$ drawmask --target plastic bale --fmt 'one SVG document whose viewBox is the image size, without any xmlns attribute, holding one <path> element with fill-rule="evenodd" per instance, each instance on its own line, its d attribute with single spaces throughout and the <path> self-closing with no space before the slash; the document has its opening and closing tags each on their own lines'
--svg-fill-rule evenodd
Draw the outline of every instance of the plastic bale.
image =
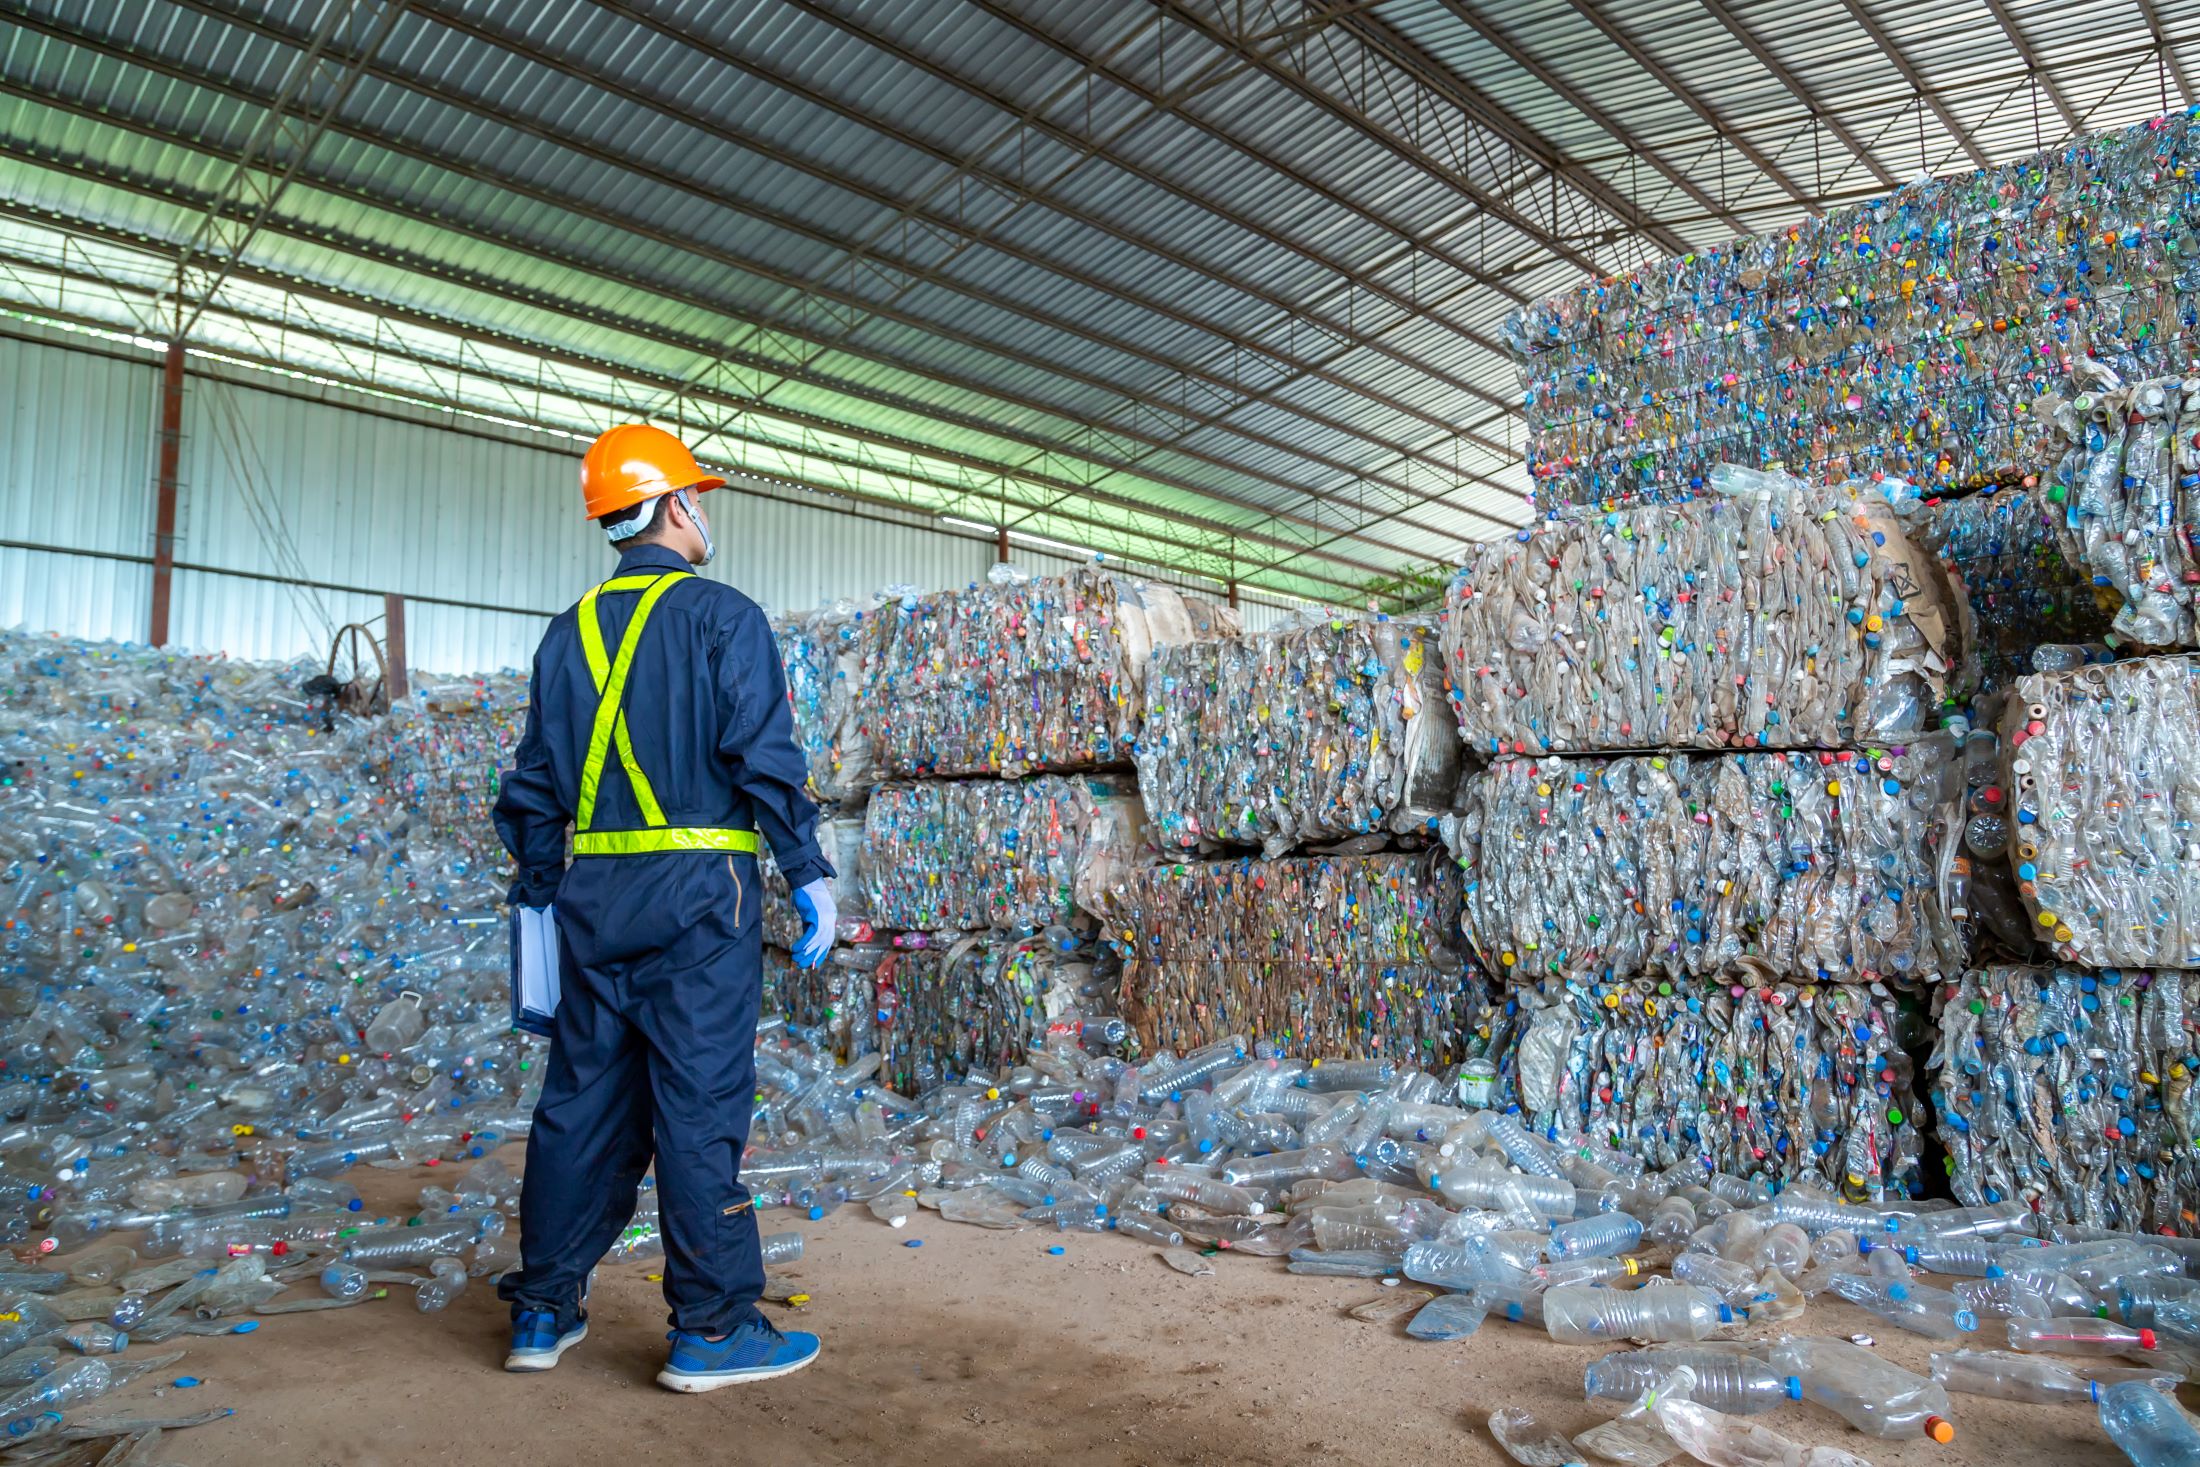
<svg viewBox="0 0 2200 1467">
<path fill-rule="evenodd" d="M 1909 479 L 1935 492 L 2047 472 L 2063 451 L 2059 411 L 2072 391 L 2067 361 L 2106 363 L 2124 382 L 2182 367 L 2190 306 L 2200 281 L 2176 214 L 2200 151 L 2191 114 L 2182 112 L 1973 173 L 1922 181 L 1778 230 L 1586 283 L 1556 298 L 1522 308 L 1503 328 L 1525 388 L 1530 474 L 1543 506 L 1689 498 L 1720 461 L 1773 466 L 1826 482 L 1875 474 Z"/>
<path fill-rule="evenodd" d="M 1811 748 L 1908 739 L 1927 731 L 1958 647 L 1939 575 L 1873 485 L 1816 490 L 1790 478 L 1722 467 L 1712 481 L 1721 492 L 1685 503 L 1570 512 L 1478 550 L 1451 582 L 1442 635 L 1451 698 L 1467 747 L 1483 755 L 1655 748 Z"/>
<path fill-rule="evenodd" d="M 866 809 L 860 869 L 871 922 L 883 929 L 908 931 L 977 930 L 1036 931 L 1075 920 L 1078 890 L 1099 863 L 1133 858 L 1143 813 L 1130 781 L 1118 777 L 1041 775 L 1015 780 L 932 781 L 884 786 L 874 792 Z"/>
<path fill-rule="evenodd" d="M 1234 611 L 1101 569 L 1081 569 L 1061 577 L 1031 579 L 1009 566 L 997 566 L 985 582 L 957 592 L 903 596 L 879 611 L 867 693 L 877 773 L 897 777 L 1088 770 L 1128 762 L 1143 706 L 1143 675 L 1155 645 L 1211 639 L 1237 631 Z"/>
<path fill-rule="evenodd" d="M 2017 1200 L 2053 1219 L 2099 1228 L 2192 1233 L 2200 1224 L 2200 1099 L 2193 1088 L 2196 1059 L 2189 1018 L 2200 1005 L 2200 973 L 2004 965 L 1975 970 L 1941 986 L 1935 995 L 1936 1039 L 1930 1063 L 1934 1111 L 1954 1197 L 1969 1207 Z"/>
<path fill-rule="evenodd" d="M 2020 895 L 2058 958 L 2095 967 L 2200 968 L 2200 844 L 2192 835 L 2200 801 L 2200 657 L 2174 656 L 2125 661 L 2021 678 L 2004 712 L 2003 742 L 2016 824 L 2013 843 Z"/>
<path fill-rule="evenodd" d="M 1943 883 L 1958 835 L 1962 784 L 1948 734 L 1910 744 L 1843 752 L 1507 758 L 1467 779 L 1461 816 L 1444 821 L 1445 838 L 1463 870 L 1462 929 L 1472 949 L 1499 979 L 1644 977 L 1834 982 L 1927 981 L 1965 968 L 1963 936 L 1947 915 Z"/>
<path fill-rule="evenodd" d="M 1584 1132 L 1655 1167 L 1817 1182 L 1853 1199 L 1907 1198 L 1919 1191 L 1922 1137 L 1908 1051 L 1924 1018 L 1919 1006 L 1879 986 L 1778 983 L 1730 984 L 1636 979 L 1598 982 L 1548 982 L 1507 991 L 1510 1040 L 1501 1050 L 1500 1091 L 1537 1128 Z"/>
</svg>

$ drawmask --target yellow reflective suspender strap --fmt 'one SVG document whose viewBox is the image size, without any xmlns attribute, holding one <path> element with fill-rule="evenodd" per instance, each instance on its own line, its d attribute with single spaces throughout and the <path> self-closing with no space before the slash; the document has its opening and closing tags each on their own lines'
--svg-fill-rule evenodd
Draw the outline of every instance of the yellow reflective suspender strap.
<svg viewBox="0 0 2200 1467">
<path fill-rule="evenodd" d="M 676 572 L 653 577 L 619 577 L 602 584 L 584 595 L 578 613 L 583 649 L 600 697 L 581 774 L 576 831 L 584 834 L 591 828 L 605 760 L 616 737 L 621 759 L 646 822 L 655 828 L 664 826 L 663 814 L 632 750 L 623 719 L 623 696 L 627 678 L 643 631 L 657 601 L 686 575 Z M 597 616 L 597 599 L 604 591 L 623 591 L 641 589 L 643 594 L 621 640 L 615 661 L 606 666 L 605 649 Z"/>
<path fill-rule="evenodd" d="M 605 695 L 610 669 L 595 608 L 598 595 L 606 591 L 645 590 L 660 578 L 652 576 L 617 577 L 585 593 L 579 619 L 584 651 L 599 699 Z M 632 749 L 622 703 L 614 725 L 614 743 L 646 823 L 656 827 L 664 824 L 662 811 Z M 642 614 L 639 610 L 630 631 L 640 625 Z M 668 580 L 684 573 L 674 572 L 663 578 Z M 600 776 L 600 763 L 590 767 Z M 592 790 L 595 785 L 584 783 L 584 790 Z"/>
<path fill-rule="evenodd" d="M 657 601 L 688 573 L 672 572 L 656 575 L 616 577 L 586 592 L 577 611 L 583 649 L 599 699 L 581 777 L 574 843 L 575 856 L 604 856 L 693 851 L 756 854 L 759 848 L 755 831 L 714 827 L 668 827 L 651 787 L 632 750 L 623 709 L 624 690 L 642 632 Z M 597 831 L 590 829 L 605 760 L 614 743 L 648 828 L 623 831 Z M 608 657 L 597 615 L 597 600 L 602 593 L 638 591 L 642 596 L 623 635 L 615 658 Z"/>
</svg>

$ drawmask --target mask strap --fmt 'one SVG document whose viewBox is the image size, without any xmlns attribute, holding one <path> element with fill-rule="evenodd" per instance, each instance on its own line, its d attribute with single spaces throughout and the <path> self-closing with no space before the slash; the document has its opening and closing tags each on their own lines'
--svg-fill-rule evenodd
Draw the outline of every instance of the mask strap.
<svg viewBox="0 0 2200 1467">
<path fill-rule="evenodd" d="M 681 488 L 675 495 L 703 540 L 705 553 L 701 564 L 707 565 L 715 559 L 715 545 L 709 528 L 698 512 L 695 500 L 688 488 Z"/>
</svg>

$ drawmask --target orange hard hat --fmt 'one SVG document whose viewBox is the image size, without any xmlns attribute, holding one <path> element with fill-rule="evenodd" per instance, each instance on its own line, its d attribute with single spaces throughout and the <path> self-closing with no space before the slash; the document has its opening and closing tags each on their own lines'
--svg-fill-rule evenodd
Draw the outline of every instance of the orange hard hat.
<svg viewBox="0 0 2200 1467">
<path fill-rule="evenodd" d="M 683 488 L 700 492 L 724 485 L 724 478 L 706 473 L 686 446 L 672 434 L 646 424 L 623 424 L 608 429 L 594 441 L 584 456 L 580 475 L 585 517 L 594 520 Z"/>
</svg>

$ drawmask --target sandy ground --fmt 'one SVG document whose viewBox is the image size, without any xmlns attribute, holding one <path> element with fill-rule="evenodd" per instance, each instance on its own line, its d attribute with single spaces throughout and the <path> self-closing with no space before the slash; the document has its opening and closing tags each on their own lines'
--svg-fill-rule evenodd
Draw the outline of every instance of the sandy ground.
<svg viewBox="0 0 2200 1467">
<path fill-rule="evenodd" d="M 599 1273 L 590 1338 L 547 1376 L 501 1374 L 506 1312 L 480 1280 L 446 1313 L 424 1317 L 397 1297 L 342 1311 L 271 1318 L 253 1335 L 187 1340 L 188 1357 L 157 1379 L 188 1373 L 203 1384 L 182 1391 L 141 1381 L 91 1414 L 173 1414 L 231 1405 L 234 1417 L 165 1438 L 158 1459 L 208 1467 L 434 1464 L 620 1467 L 632 1461 L 803 1464 L 1160 1464 L 1319 1463 L 1323 1467 L 1507 1463 L 1484 1426 L 1494 1408 L 1525 1405 L 1570 1435 L 1616 1413 L 1580 1398 L 1581 1367 L 1597 1354 L 1497 1321 L 1463 1342 L 1426 1343 L 1344 1312 L 1386 1291 L 1373 1282 L 1290 1276 L 1279 1260 L 1221 1256 L 1212 1279 L 1171 1272 L 1151 1248 L 1109 1236 L 989 1232 L 922 1215 L 900 1232 L 848 1208 L 822 1223 L 800 1225 L 809 1245 L 793 1274 L 814 1298 L 799 1310 L 767 1304 L 783 1327 L 811 1329 L 826 1341 L 821 1361 L 791 1378 L 694 1397 L 674 1397 L 652 1383 L 663 1353 L 664 1310 L 652 1263 L 609 1265 Z M 1802 1404 L 1759 1419 L 1803 1441 L 1838 1444 L 1882 1466 L 2122 1463 L 2086 1407 L 2031 1407 L 1958 1396 L 1953 1444 L 1877 1442 Z M 1795 1323 L 1814 1333 L 1871 1332 L 1888 1358 L 1923 1371 L 1929 1343 L 1891 1330 L 1844 1304 L 1823 1302 Z M 393 1210 L 420 1185 L 449 1178 L 424 1171 L 356 1173 L 361 1188 Z M 767 1213 L 767 1232 L 796 1226 Z"/>
</svg>

